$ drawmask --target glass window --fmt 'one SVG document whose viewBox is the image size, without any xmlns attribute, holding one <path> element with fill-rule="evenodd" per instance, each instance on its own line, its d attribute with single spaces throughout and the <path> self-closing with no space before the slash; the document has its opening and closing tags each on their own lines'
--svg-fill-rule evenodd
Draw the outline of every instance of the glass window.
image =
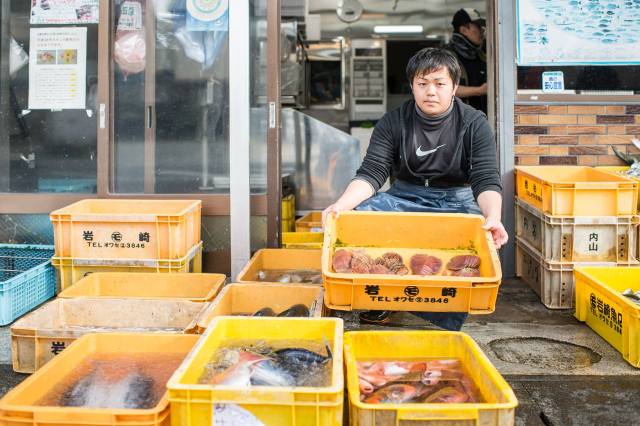
<svg viewBox="0 0 640 426">
<path fill-rule="evenodd" d="M 5 47 L 9 43 L 9 62 L 3 55 L 0 76 L 0 124 L 0 191 L 28 193 L 47 192 L 69 192 L 96 193 L 96 155 L 97 141 L 96 112 L 98 41 L 98 24 L 30 24 L 31 2 L 22 0 L 2 1 L 0 41 Z M 59 31 L 69 29 L 78 35 L 77 45 L 68 46 Z M 40 28 L 47 40 L 33 41 L 31 37 L 32 31 Z M 62 100 L 77 89 L 76 105 L 65 104 Z M 36 65 L 29 62 L 30 49 L 37 49 L 33 54 L 38 59 Z M 34 97 L 41 98 L 38 103 L 29 101 L 30 86 Z M 83 69 L 87 69 L 83 81 L 73 80 L 73 76 L 80 78 Z M 86 63 L 82 63 L 84 55 L 82 45 L 86 42 Z M 74 27 L 87 30 L 74 31 Z"/>
<path fill-rule="evenodd" d="M 120 193 L 229 193 L 229 118 L 228 33 L 226 23 L 213 30 L 198 28 L 187 18 L 186 2 L 146 1 L 135 2 L 116 0 L 113 34 L 114 88 L 114 142 L 113 191 Z M 145 46 L 150 38 L 156 42 L 151 46 Z M 131 11 L 131 2 L 139 5 Z M 132 20 L 131 13 L 141 15 Z"/>
<path fill-rule="evenodd" d="M 594 65 L 590 66 L 518 66 L 518 90 L 542 90 L 542 73 L 550 71 L 563 71 L 565 90 L 571 90 L 578 94 L 588 94 L 601 91 L 610 92 L 618 92 L 622 94 L 640 94 L 640 82 L 637 77 L 640 67 L 631 65 L 623 66 L 602 66 Z"/>
</svg>

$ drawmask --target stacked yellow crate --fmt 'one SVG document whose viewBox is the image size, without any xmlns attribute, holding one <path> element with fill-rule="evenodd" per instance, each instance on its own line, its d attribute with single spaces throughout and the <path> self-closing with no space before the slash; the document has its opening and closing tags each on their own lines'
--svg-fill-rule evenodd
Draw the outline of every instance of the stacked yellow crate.
<svg viewBox="0 0 640 426">
<path fill-rule="evenodd" d="M 201 219 L 201 200 L 118 200 L 86 199 L 50 213 L 54 232 L 55 254 L 51 263 L 58 269 L 61 289 L 65 289 L 88 274 L 95 272 L 201 272 L 202 265 Z"/>
<path fill-rule="evenodd" d="M 638 182 L 627 178 L 588 167 L 546 166 L 516 168 L 516 273 L 526 281 L 539 295 L 543 304 L 549 308 L 571 308 L 574 304 L 574 285 L 573 268 L 577 265 L 629 266 L 637 264 L 637 238 L 638 220 L 636 215 Z"/>
</svg>

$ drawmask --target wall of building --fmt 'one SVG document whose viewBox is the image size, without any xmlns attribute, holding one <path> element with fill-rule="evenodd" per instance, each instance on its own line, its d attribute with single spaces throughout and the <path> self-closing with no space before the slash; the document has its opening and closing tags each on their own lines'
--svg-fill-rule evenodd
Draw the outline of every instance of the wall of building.
<svg viewBox="0 0 640 426">
<path fill-rule="evenodd" d="M 588 166 L 625 165 L 622 161 L 614 155 L 612 147 L 629 154 L 640 154 L 639 150 L 632 146 L 630 141 L 634 136 L 640 138 L 640 105 L 532 105 L 516 104 L 514 121 L 515 125 L 515 165 L 583 165 Z"/>
</svg>

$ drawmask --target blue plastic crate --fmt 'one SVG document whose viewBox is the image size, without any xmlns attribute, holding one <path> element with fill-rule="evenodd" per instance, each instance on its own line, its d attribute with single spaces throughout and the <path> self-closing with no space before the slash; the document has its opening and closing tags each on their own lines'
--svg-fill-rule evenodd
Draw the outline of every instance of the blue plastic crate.
<svg viewBox="0 0 640 426">
<path fill-rule="evenodd" d="M 22 245 L 0 244 L 0 326 L 8 324 L 55 295 L 56 285 L 56 278 L 55 271 L 51 264 L 51 258 L 54 253 L 54 247 L 47 245 Z"/>
</svg>

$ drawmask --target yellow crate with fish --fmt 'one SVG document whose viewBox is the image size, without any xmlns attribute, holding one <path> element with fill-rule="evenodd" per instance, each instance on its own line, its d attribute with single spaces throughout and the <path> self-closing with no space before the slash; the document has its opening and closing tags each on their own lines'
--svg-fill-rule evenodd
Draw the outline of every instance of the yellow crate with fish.
<svg viewBox="0 0 640 426">
<path fill-rule="evenodd" d="M 108 258 L 131 259 L 179 259 L 187 255 L 193 246 L 201 240 L 201 200 L 131 200 L 109 199 L 86 199 L 52 212 L 50 218 L 53 226 L 55 245 L 55 256 L 66 258 Z"/>
<path fill-rule="evenodd" d="M 598 267 L 591 267 L 581 266 L 574 268 L 576 296 L 576 303 L 575 316 L 578 320 L 584 322 L 621 353 L 624 359 L 636 368 L 640 368 L 640 268 Z"/>
<path fill-rule="evenodd" d="M 514 424 L 515 410 L 518 402 L 513 391 L 474 340 L 464 333 L 439 331 L 358 331 L 345 333 L 344 348 L 349 405 L 350 426 L 380 426 L 418 423 L 422 425 L 457 425 L 461 424 L 505 426 Z"/>
<path fill-rule="evenodd" d="M 172 426 L 187 426 L 221 424 L 236 424 L 246 426 L 332 426 L 342 424 L 344 393 L 342 346 L 343 342 L 343 324 L 340 318 L 254 318 L 216 317 L 203 336 L 168 382 Z"/>
<path fill-rule="evenodd" d="M 52 265 L 57 269 L 61 290 L 66 289 L 83 278 L 93 273 L 99 272 L 156 273 L 185 273 L 189 272 L 200 273 L 202 270 L 202 251 L 203 243 L 201 242 L 193 247 L 187 255 L 180 259 L 175 260 L 169 259 L 152 260 L 146 259 L 85 259 L 52 257 Z"/>
<path fill-rule="evenodd" d="M 282 244 L 283 248 L 292 249 L 290 248 L 315 249 L 322 249 L 324 234 L 316 232 L 282 232 Z"/>
<path fill-rule="evenodd" d="M 256 252 L 248 263 L 238 275 L 237 282 L 264 282 L 297 283 L 322 284 L 321 260 L 322 250 L 298 249 L 261 249 Z"/>
<path fill-rule="evenodd" d="M 337 218 L 328 218 L 322 257 L 322 267 L 325 290 L 325 303 L 328 308 L 339 310 L 372 309 L 379 310 L 448 312 L 468 312 L 474 314 L 488 314 L 493 312 L 502 275 L 499 259 L 490 233 L 482 228 L 484 221 L 483 216 L 460 214 L 361 212 L 342 212 Z"/>
<path fill-rule="evenodd" d="M 95 297 L 106 298 L 182 299 L 189 300 L 196 302 L 209 302 L 218 294 L 225 282 L 226 278 L 224 274 L 202 273 L 176 274 L 143 273 L 96 272 L 81 279 L 76 283 L 60 293 L 57 297 L 62 298 Z"/>
<path fill-rule="evenodd" d="M 127 425 L 170 426 L 170 411 L 166 385 L 168 379 L 196 343 L 199 336 L 191 335 L 155 335 L 131 333 L 116 334 L 91 334 L 81 337 L 55 359 L 7 393 L 0 401 L 0 424 L 7 426 L 45 425 L 112 426 Z"/>
<path fill-rule="evenodd" d="M 516 235 L 531 245 L 540 257 L 548 261 L 557 262 L 623 262 L 636 263 L 638 220 L 637 216 L 620 217 L 616 216 L 606 216 L 592 217 L 584 216 L 566 217 L 546 215 L 539 210 L 519 199 L 516 199 Z"/>
<path fill-rule="evenodd" d="M 34 372 L 56 356 L 75 340 L 84 334 L 99 332 L 144 332 L 156 334 L 182 334 L 194 329 L 197 319 L 207 304 L 184 300 L 88 298 L 58 298 L 46 304 L 15 322 L 11 327 L 12 359 L 14 371 L 24 373 Z"/>
<path fill-rule="evenodd" d="M 201 314 L 197 320 L 196 333 L 202 333 L 216 316 L 231 316 L 242 315 L 246 316 L 287 317 L 321 317 L 323 310 L 323 289 L 319 286 L 314 286 L 291 284 L 257 283 L 234 283 L 226 286 L 214 300 Z"/>
<path fill-rule="evenodd" d="M 636 214 L 638 199 L 638 182 L 631 179 L 586 166 L 519 166 L 515 168 L 516 190 L 517 197 L 549 215 L 558 216 L 630 216 Z"/>
<path fill-rule="evenodd" d="M 295 225 L 295 232 L 323 232 L 322 215 L 322 211 L 314 211 L 308 213 L 302 217 L 296 220 Z"/>
</svg>

